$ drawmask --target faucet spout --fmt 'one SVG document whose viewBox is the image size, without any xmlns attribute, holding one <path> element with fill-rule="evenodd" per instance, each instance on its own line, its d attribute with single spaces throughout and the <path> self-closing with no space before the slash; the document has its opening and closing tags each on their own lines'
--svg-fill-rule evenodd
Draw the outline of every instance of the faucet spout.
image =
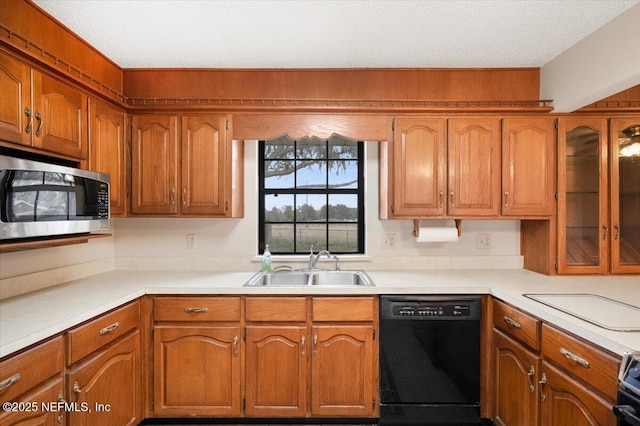
<svg viewBox="0 0 640 426">
<path fill-rule="evenodd" d="M 321 250 L 323 251 L 318 252 L 313 259 L 313 260 L 310 265 L 310 270 L 313 271 L 316 267 L 318 261 L 323 255 L 330 259 L 331 259 L 335 260 L 336 264 L 336 270 L 340 270 L 340 263 L 339 259 L 337 255 L 332 255 L 329 251 L 325 250 Z"/>
</svg>

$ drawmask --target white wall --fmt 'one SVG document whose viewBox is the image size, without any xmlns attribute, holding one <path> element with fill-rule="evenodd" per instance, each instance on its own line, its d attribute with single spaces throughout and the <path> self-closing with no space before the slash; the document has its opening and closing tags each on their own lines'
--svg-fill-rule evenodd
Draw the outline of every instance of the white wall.
<svg viewBox="0 0 640 426">
<path fill-rule="evenodd" d="M 187 218 L 183 219 L 147 218 L 130 218 L 114 220 L 116 231 L 115 245 L 116 267 L 126 268 L 147 267 L 179 267 L 253 270 L 258 268 L 257 247 L 258 220 L 257 199 L 258 178 L 257 173 L 257 141 L 246 141 L 245 146 L 245 215 L 240 219 Z M 478 256 L 478 267 L 489 265 L 483 257 L 507 257 L 509 267 L 515 259 L 516 266 L 520 265 L 519 260 L 519 221 L 508 220 L 462 221 L 463 234 L 459 241 L 450 243 L 416 243 L 411 235 L 413 228 L 412 221 L 378 220 L 378 148 L 376 143 L 367 143 L 366 182 L 366 254 L 368 258 L 357 257 L 357 260 L 373 267 L 387 267 L 397 259 L 413 259 L 419 264 L 422 258 L 430 258 L 428 266 L 434 264 L 434 257 L 439 257 L 444 266 L 450 265 L 448 257 Z M 492 235 L 492 249 L 476 249 L 476 236 L 479 233 Z M 396 249 L 383 249 L 381 244 L 384 233 L 395 233 Z M 187 249 L 186 234 L 197 234 L 197 249 Z M 292 263 L 292 257 L 280 258 L 276 256 L 273 263 Z M 342 256 L 348 261 L 349 256 Z M 440 264 L 437 258 L 435 264 Z"/>
</svg>

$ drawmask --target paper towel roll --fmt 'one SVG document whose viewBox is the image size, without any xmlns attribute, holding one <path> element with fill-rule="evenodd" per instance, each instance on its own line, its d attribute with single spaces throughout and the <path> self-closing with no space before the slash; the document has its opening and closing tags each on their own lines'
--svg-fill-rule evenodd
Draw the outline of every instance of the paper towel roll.
<svg viewBox="0 0 640 426">
<path fill-rule="evenodd" d="M 424 227 L 419 227 L 418 237 L 415 238 L 416 242 L 449 242 L 458 241 L 458 231 L 456 227 Z"/>
</svg>

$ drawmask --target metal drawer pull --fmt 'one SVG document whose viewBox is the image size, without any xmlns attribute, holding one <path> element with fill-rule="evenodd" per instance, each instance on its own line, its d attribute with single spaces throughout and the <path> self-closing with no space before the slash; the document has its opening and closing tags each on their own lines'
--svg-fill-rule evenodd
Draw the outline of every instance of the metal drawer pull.
<svg viewBox="0 0 640 426">
<path fill-rule="evenodd" d="M 2 382 L 0 382 L 0 391 L 4 390 L 8 388 L 17 382 L 21 379 L 21 375 L 18 373 L 15 374 Z"/>
<path fill-rule="evenodd" d="M 564 356 L 569 360 L 574 362 L 584 368 L 590 368 L 590 363 L 585 359 L 580 357 L 564 348 L 560 348 L 560 353 Z"/>
<path fill-rule="evenodd" d="M 301 337 L 301 356 L 304 357 L 306 355 L 305 346 L 306 339 L 304 335 L 302 336 Z"/>
<path fill-rule="evenodd" d="M 112 324 L 102 329 L 101 329 L 99 333 L 101 336 L 109 333 L 114 331 L 115 330 L 120 326 L 119 322 L 116 322 Z"/>
<path fill-rule="evenodd" d="M 318 337 L 316 333 L 313 337 L 313 352 L 316 356 L 317 354 L 317 347 Z"/>
<path fill-rule="evenodd" d="M 189 307 L 185 308 L 185 310 L 186 313 L 204 313 L 208 312 L 208 308 L 206 307 Z"/>
<path fill-rule="evenodd" d="M 531 365 L 528 374 L 527 374 L 530 385 L 530 391 L 532 394 L 535 390 L 535 387 L 533 383 L 532 379 L 535 374 L 535 369 L 533 365 Z"/>
<path fill-rule="evenodd" d="M 517 329 L 521 329 L 521 324 L 516 321 L 508 316 L 505 315 L 503 318 L 506 323 L 511 326 Z"/>
<path fill-rule="evenodd" d="M 82 392 L 80 387 L 79 386 L 78 381 L 74 381 L 73 392 L 77 394 L 78 395 Z"/>
<path fill-rule="evenodd" d="M 233 352 L 234 356 L 237 356 L 238 354 L 238 343 L 239 339 L 238 336 L 234 336 L 233 341 Z"/>
<path fill-rule="evenodd" d="M 61 390 L 58 394 L 58 396 L 57 401 L 62 404 L 66 404 L 63 394 Z M 60 423 L 62 423 L 64 418 L 63 415 L 63 411 L 61 411 L 57 418 L 57 422 Z"/>
</svg>

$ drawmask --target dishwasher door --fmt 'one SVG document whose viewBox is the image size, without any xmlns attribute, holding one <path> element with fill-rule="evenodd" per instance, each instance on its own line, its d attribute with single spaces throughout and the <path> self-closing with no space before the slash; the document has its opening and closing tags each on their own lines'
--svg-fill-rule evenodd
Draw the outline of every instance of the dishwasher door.
<svg viewBox="0 0 640 426">
<path fill-rule="evenodd" d="M 480 417 L 480 357 L 481 297 L 458 297 L 382 296 L 380 307 L 380 394 L 381 400 L 380 425 L 400 424 L 409 425 L 475 425 L 484 424 Z"/>
</svg>

